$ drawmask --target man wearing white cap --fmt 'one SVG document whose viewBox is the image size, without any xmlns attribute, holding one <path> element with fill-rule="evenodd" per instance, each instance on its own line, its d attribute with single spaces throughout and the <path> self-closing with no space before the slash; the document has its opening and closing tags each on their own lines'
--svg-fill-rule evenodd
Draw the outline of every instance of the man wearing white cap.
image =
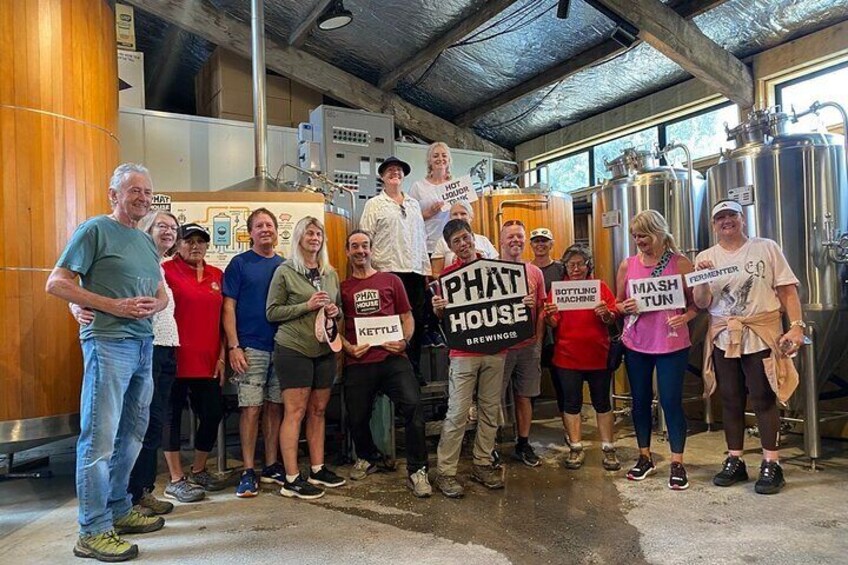
<svg viewBox="0 0 848 565">
<path fill-rule="evenodd" d="M 725 487 L 748 480 L 746 465 L 742 459 L 745 427 L 744 413 L 749 395 L 757 419 L 763 455 L 755 491 L 760 494 L 775 494 L 786 484 L 778 458 L 779 424 L 777 403 L 787 401 L 798 384 L 798 374 L 791 359 L 803 343 L 805 326 L 798 291 L 798 281 L 777 243 L 768 239 L 746 236 L 743 207 L 733 200 L 722 200 L 713 207 L 711 216 L 718 243 L 697 255 L 695 263 L 698 270 L 726 269 L 729 273 L 693 288 L 694 300 L 698 307 L 710 309 L 710 327 L 704 350 L 705 391 L 710 394 L 718 388 L 722 402 L 723 421 L 728 450 L 722 469 L 713 479 L 715 485 Z M 789 330 L 784 333 L 782 310 L 786 312 Z"/>
</svg>

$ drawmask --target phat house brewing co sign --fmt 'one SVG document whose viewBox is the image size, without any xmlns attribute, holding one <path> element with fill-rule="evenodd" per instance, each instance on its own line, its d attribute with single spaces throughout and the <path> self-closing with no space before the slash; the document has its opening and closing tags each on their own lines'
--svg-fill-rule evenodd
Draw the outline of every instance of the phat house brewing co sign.
<svg viewBox="0 0 848 565">
<path fill-rule="evenodd" d="M 440 277 L 442 296 L 448 301 L 443 319 L 443 324 L 449 348 L 477 353 L 493 354 L 501 351 L 534 335 L 534 324 L 530 310 L 522 301 L 529 292 L 525 264 L 480 259 Z"/>
</svg>

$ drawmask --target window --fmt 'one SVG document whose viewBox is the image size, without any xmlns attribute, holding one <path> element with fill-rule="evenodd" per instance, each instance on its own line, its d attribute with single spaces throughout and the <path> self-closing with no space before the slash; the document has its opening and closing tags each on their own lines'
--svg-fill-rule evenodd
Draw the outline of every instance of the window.
<svg viewBox="0 0 848 565">
<path fill-rule="evenodd" d="M 565 157 L 547 163 L 548 167 L 539 170 L 539 180 L 549 185 L 552 190 L 564 192 L 570 192 L 590 185 L 590 160 L 588 150 L 584 152 Z"/>
<path fill-rule="evenodd" d="M 792 106 L 798 113 L 806 110 L 816 101 L 833 101 L 848 109 L 848 91 L 844 88 L 848 81 L 848 63 L 843 63 L 779 84 L 775 87 L 777 104 L 787 113 L 791 115 Z M 841 117 L 836 109 L 830 108 L 825 108 L 820 111 L 819 118 L 812 115 L 801 119 L 798 124 L 788 124 L 789 131 L 809 131 L 812 127 L 841 125 Z"/>
<path fill-rule="evenodd" d="M 681 143 L 687 146 L 693 160 L 718 154 L 720 148 L 730 146 L 726 139 L 725 124 L 731 128 L 739 124 L 737 106 L 732 104 L 727 105 L 676 121 L 668 123 L 665 127 L 665 137 L 666 143 Z M 682 163 L 685 158 L 682 152 L 669 155 L 669 162 Z"/>
<path fill-rule="evenodd" d="M 594 160 L 594 178 L 595 182 L 601 182 L 602 179 L 611 177 L 606 168 L 604 160 L 611 161 L 620 156 L 624 149 L 632 147 L 642 150 L 653 150 L 659 143 L 659 127 L 653 127 L 641 131 L 618 138 L 596 146 L 592 149 Z"/>
</svg>

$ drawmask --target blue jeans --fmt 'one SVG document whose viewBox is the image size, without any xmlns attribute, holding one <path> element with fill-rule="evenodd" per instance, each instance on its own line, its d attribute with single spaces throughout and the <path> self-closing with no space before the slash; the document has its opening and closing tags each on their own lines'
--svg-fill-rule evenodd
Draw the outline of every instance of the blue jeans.
<svg viewBox="0 0 848 565">
<path fill-rule="evenodd" d="M 650 448 L 652 425 L 653 373 L 656 366 L 659 399 L 665 418 L 671 452 L 677 454 L 684 452 L 687 427 L 682 404 L 683 382 L 688 362 L 689 348 L 663 355 L 646 354 L 627 349 L 624 359 L 632 397 L 632 416 L 639 448 Z"/>
<path fill-rule="evenodd" d="M 112 529 L 114 519 L 125 516 L 132 508 L 131 498 L 127 490 L 130 473 L 138 455 L 147 429 L 153 386 L 151 370 L 153 345 L 151 339 L 108 339 L 90 338 L 82 341 L 84 372 L 80 403 L 81 431 L 77 444 L 76 485 L 79 508 L 80 534 L 87 535 L 102 533 Z"/>
</svg>

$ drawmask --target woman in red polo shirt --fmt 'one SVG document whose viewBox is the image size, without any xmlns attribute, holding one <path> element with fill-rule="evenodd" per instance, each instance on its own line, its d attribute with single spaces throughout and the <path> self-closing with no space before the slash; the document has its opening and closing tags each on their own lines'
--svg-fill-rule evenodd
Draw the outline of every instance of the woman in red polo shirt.
<svg viewBox="0 0 848 565">
<path fill-rule="evenodd" d="M 585 460 L 581 434 L 581 411 L 583 400 L 583 382 L 589 383 L 591 401 L 596 412 L 603 453 L 603 467 L 607 470 L 620 470 L 620 463 L 617 459 L 613 431 L 614 417 L 610 400 L 611 372 L 607 367 L 609 340 L 607 325 L 614 323 L 615 297 L 604 281 L 600 281 L 601 301 L 593 310 L 570 310 L 558 311 L 555 304 L 549 303 L 545 305 L 546 322 L 555 329 L 555 342 L 552 363 L 552 375 L 557 393 L 559 407 L 570 443 L 570 452 L 563 464 L 567 469 L 579 469 Z M 565 250 L 563 261 L 566 268 L 566 281 L 587 280 L 592 278 L 592 257 L 588 250 L 576 245 Z"/>
<path fill-rule="evenodd" d="M 222 340 L 221 315 L 223 302 L 222 289 L 223 271 L 205 263 L 205 257 L 210 239 L 209 232 L 198 224 L 190 223 L 182 226 L 176 254 L 172 260 L 163 264 L 166 281 L 173 291 L 175 307 L 174 313 L 180 337 L 180 346 L 177 351 L 177 377 L 173 384 L 168 415 L 163 432 L 164 440 L 163 449 L 172 480 L 165 491 L 165 497 L 176 498 L 173 491 L 186 481 L 180 458 L 180 426 L 183 408 L 187 395 L 193 411 L 199 421 L 195 437 L 195 453 L 188 480 L 210 491 L 219 490 L 224 487 L 206 471 L 206 462 L 216 439 L 223 411 L 222 387 L 224 380 L 224 344 Z"/>
</svg>

